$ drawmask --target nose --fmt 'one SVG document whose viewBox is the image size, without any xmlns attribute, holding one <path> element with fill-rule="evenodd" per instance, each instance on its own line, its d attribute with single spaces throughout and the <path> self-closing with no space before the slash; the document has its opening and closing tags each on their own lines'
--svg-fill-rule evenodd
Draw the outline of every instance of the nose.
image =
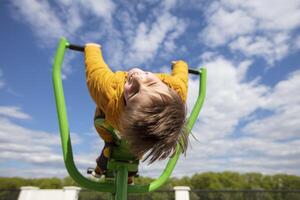
<svg viewBox="0 0 300 200">
<path fill-rule="evenodd" d="M 138 74 L 144 73 L 144 71 L 138 68 L 134 68 L 130 70 L 129 69 L 128 74 L 129 76 L 135 73 L 140 73 Z"/>
<path fill-rule="evenodd" d="M 132 81 L 131 85 L 128 90 L 129 95 L 130 94 L 134 94 L 138 92 L 141 84 L 140 83 L 138 79 L 134 78 L 133 80 L 132 78 Z"/>
<path fill-rule="evenodd" d="M 144 72 L 140 73 L 133 74 L 132 79 L 133 81 L 137 81 L 140 85 L 146 78 L 146 73 Z"/>
<path fill-rule="evenodd" d="M 139 87 L 142 83 L 144 79 L 143 75 L 142 74 L 138 74 L 133 77 L 132 78 L 132 83 L 134 87 Z"/>
</svg>

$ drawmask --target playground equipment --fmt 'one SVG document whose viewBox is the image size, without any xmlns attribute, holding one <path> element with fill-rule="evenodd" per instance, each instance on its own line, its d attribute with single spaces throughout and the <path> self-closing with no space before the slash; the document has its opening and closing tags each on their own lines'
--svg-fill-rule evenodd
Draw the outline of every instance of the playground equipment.
<svg viewBox="0 0 300 200">
<path fill-rule="evenodd" d="M 111 193 L 111 199 L 126 200 L 128 193 L 144 193 L 154 191 L 164 184 L 170 176 L 179 158 L 181 151 L 180 146 L 177 144 L 176 152 L 174 156 L 170 158 L 161 176 L 149 184 L 145 185 L 127 185 L 128 172 L 132 172 L 137 171 L 139 162 L 128 151 L 129 145 L 119 137 L 117 146 L 113 147 L 111 156 L 108 162 L 108 166 L 109 174 L 107 179 L 103 182 L 96 182 L 87 178 L 80 173 L 74 164 L 71 141 L 67 115 L 66 106 L 63 89 L 62 80 L 61 69 L 66 49 L 84 52 L 84 47 L 76 45 L 70 44 L 65 38 L 61 38 L 56 53 L 53 68 L 53 72 L 52 74 L 58 119 L 62 144 L 63 156 L 66 168 L 70 176 L 82 187 L 98 191 Z M 199 75 L 200 80 L 199 83 L 199 91 L 197 100 L 188 119 L 187 124 L 188 133 L 190 132 L 196 121 L 204 101 L 206 90 L 206 69 L 203 68 L 199 70 L 193 69 L 189 69 L 189 73 L 192 74 Z M 117 136 L 118 134 L 112 128 L 102 123 L 101 119 L 95 121 L 95 123 L 108 129 L 113 134 Z"/>
</svg>

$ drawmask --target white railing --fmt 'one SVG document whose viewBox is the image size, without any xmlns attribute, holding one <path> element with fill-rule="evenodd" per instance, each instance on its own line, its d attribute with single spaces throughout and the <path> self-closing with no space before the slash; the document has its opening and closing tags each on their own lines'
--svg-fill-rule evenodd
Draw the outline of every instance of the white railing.
<svg viewBox="0 0 300 200">
<path fill-rule="evenodd" d="M 21 190 L 19 195 L 18 200 L 63 200 L 76 200 L 78 199 L 79 191 L 82 189 L 78 187 L 69 186 L 71 187 L 63 187 L 63 189 L 40 189 L 37 187 L 25 186 L 27 187 L 21 187 Z"/>
</svg>

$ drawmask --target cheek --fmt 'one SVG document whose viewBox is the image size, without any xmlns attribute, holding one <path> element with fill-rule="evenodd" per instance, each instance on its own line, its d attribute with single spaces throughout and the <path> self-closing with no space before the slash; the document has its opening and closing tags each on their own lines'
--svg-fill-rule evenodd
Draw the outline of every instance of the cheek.
<svg viewBox="0 0 300 200">
<path fill-rule="evenodd" d="M 159 81 L 160 81 L 160 78 L 154 74 L 152 73 L 149 74 L 151 78 L 156 80 Z"/>
<path fill-rule="evenodd" d="M 128 94 L 128 90 L 129 92 L 130 86 L 126 83 L 125 82 L 124 89 L 124 95 L 127 100 Z"/>
</svg>

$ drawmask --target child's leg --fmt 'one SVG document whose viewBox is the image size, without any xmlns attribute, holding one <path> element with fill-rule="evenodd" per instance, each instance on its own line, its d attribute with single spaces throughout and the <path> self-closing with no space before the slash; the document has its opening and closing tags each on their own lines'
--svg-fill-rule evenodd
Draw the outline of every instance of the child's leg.
<svg viewBox="0 0 300 200">
<path fill-rule="evenodd" d="M 137 172 L 129 172 L 128 175 L 128 184 L 133 184 L 134 182 L 134 178 L 137 174 Z"/>
<path fill-rule="evenodd" d="M 110 149 L 113 144 L 114 143 L 111 143 L 105 142 L 105 145 L 100 155 L 96 160 L 97 165 L 96 170 L 95 170 L 97 174 L 102 174 L 106 171 L 107 167 L 108 160 L 110 156 Z"/>
<path fill-rule="evenodd" d="M 99 175 L 103 174 L 106 170 L 107 169 L 107 165 L 108 159 L 110 155 L 110 149 L 113 144 L 113 138 L 111 134 L 103 128 L 98 126 L 94 126 L 97 131 L 100 137 L 104 140 L 105 144 L 101 152 L 100 156 L 96 159 L 97 167 L 95 168 L 95 172 Z M 99 109 L 97 108 L 96 110 L 94 119 L 99 118 L 103 118 L 104 120 L 105 116 L 104 113 Z"/>
</svg>

